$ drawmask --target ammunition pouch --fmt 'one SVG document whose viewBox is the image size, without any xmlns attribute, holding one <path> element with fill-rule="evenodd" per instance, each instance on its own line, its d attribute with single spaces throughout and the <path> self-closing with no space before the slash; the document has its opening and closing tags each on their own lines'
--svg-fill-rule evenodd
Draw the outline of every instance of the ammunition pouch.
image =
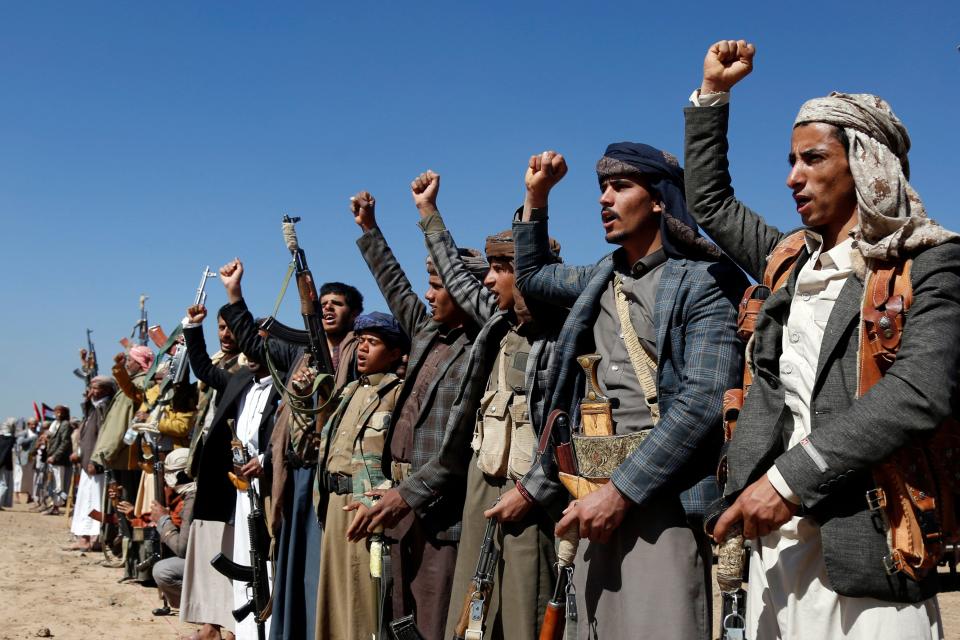
<svg viewBox="0 0 960 640">
<path fill-rule="evenodd" d="M 523 478 L 532 466 L 537 440 L 526 404 L 526 396 L 508 388 L 491 391 L 484 395 L 479 408 L 471 447 L 477 454 L 477 466 L 486 475 L 498 478 L 508 477 L 514 481 Z"/>
</svg>

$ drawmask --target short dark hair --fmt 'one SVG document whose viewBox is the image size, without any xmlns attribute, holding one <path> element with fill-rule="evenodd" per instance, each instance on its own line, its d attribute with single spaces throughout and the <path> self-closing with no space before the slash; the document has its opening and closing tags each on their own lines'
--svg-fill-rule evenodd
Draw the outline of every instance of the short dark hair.
<svg viewBox="0 0 960 640">
<path fill-rule="evenodd" d="M 363 309 L 363 296 L 355 287 L 341 282 L 327 282 L 322 285 L 319 294 L 321 298 L 326 295 L 331 294 L 335 294 L 344 296 L 346 305 L 355 313 L 362 313 Z"/>
</svg>

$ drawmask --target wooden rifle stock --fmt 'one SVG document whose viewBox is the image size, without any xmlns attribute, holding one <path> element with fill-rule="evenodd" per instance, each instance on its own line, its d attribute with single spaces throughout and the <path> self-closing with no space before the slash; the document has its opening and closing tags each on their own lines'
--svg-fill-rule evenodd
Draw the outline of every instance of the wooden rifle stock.
<svg viewBox="0 0 960 640">
<path fill-rule="evenodd" d="M 539 640 L 562 640 L 564 636 L 565 626 L 565 604 L 561 599 L 560 603 L 552 601 L 548 602 L 545 612 L 539 636 Z"/>
<path fill-rule="evenodd" d="M 477 567 L 471 583 L 471 587 L 466 594 L 463 606 L 454 631 L 454 640 L 464 640 L 472 621 L 476 621 L 475 630 L 479 629 L 481 635 L 491 600 L 491 596 L 497 567 L 500 557 L 500 552 L 494 540 L 494 536 L 498 522 L 496 518 L 488 518 L 483 540 L 481 544 Z"/>
</svg>

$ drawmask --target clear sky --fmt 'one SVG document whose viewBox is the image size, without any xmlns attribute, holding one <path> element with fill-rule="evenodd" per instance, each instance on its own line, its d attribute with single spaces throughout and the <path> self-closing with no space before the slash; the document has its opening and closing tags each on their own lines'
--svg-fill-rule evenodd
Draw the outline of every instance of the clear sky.
<svg viewBox="0 0 960 640">
<path fill-rule="evenodd" d="M 103 372 L 136 320 L 138 294 L 147 293 L 150 321 L 170 329 L 183 315 L 205 264 L 216 268 L 237 255 L 246 263 L 245 295 L 255 314 L 269 314 L 288 260 L 278 225 L 283 213 L 302 216 L 299 235 L 317 279 L 352 282 L 366 295 L 368 311 L 386 308 L 353 242 L 359 233 L 347 210 L 348 196 L 367 188 L 377 196 L 380 225 L 416 284 L 425 286 L 424 250 L 408 188 L 412 176 L 429 167 L 443 175 L 439 206 L 460 245 L 482 246 L 484 235 L 506 228 L 523 195 L 523 170 L 529 155 L 551 147 L 567 155 L 571 172 L 551 198 L 552 229 L 569 263 L 594 262 L 604 254 L 593 165 L 609 141 L 640 140 L 682 155 L 682 106 L 700 79 L 704 52 L 716 39 L 746 37 L 759 47 L 754 72 L 733 94 L 731 163 L 738 195 L 784 228 L 798 224 L 785 180 L 790 125 L 802 100 L 836 90 L 878 93 L 889 100 L 912 134 L 912 179 L 933 218 L 960 230 L 955 192 L 960 144 L 960 5 L 954 0 L 923 2 L 682 3 L 622 2 L 213 2 L 37 2 L 4 3 L 0 18 L 0 300 L 2 304 L 0 414 L 27 415 L 33 400 L 77 406 L 82 383 L 71 375 L 87 327 L 92 328 Z M 298 325 L 292 291 L 279 317 Z M 226 301 L 219 282 L 211 282 L 209 307 Z"/>
</svg>

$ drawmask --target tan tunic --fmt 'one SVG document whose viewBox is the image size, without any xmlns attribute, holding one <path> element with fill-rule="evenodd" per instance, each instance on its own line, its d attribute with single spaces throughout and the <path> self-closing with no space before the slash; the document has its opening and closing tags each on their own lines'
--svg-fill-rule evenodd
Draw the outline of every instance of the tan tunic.
<svg viewBox="0 0 960 640">
<path fill-rule="evenodd" d="M 354 512 L 343 512 L 343 507 L 354 501 L 370 502 L 361 494 L 370 487 L 367 465 L 379 465 L 390 417 L 400 389 L 395 376 L 379 374 L 359 381 L 346 407 L 331 419 L 335 421 L 324 468 L 327 473 L 340 473 L 352 476 L 354 491 L 343 495 L 331 494 L 327 496 L 320 556 L 321 560 L 317 600 L 317 624 L 314 637 L 332 640 L 369 640 L 377 631 L 378 584 L 371 578 L 369 570 L 370 561 L 369 542 L 351 543 L 346 540 L 346 531 L 353 519 Z"/>
<path fill-rule="evenodd" d="M 552 522 L 543 510 L 534 507 L 523 521 L 503 525 L 499 528 L 497 540 L 501 558 L 485 623 L 484 639 L 537 640 L 541 621 L 555 583 L 555 554 Z M 502 495 L 514 487 L 514 482 L 504 477 L 492 477 L 478 469 L 476 452 L 468 468 L 466 499 L 463 516 L 463 527 L 447 618 L 445 637 L 452 637 L 475 571 L 486 525 L 483 513 Z M 505 385 L 522 391 L 524 384 L 524 368 L 531 344 L 512 329 L 502 342 L 487 385 L 488 393 L 500 387 L 500 372 L 505 371 Z M 508 363 L 506 367 L 499 366 L 505 357 Z"/>
</svg>

